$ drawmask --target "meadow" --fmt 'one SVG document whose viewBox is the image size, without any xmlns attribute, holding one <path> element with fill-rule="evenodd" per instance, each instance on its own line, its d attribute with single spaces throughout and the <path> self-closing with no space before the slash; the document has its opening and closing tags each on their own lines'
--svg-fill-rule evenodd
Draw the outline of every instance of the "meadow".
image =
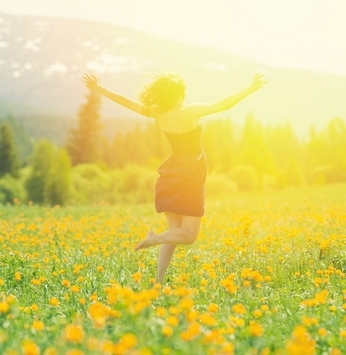
<svg viewBox="0 0 346 355">
<path fill-rule="evenodd" d="M 289 355 L 341 355 L 346 353 L 346 184 L 339 184 L 277 191 L 250 193 L 238 193 L 220 200 L 207 200 L 207 208 L 199 237 L 194 245 L 178 248 L 164 284 L 155 283 L 157 247 L 134 253 L 134 247 L 150 228 L 159 233 L 166 228 L 164 217 L 155 213 L 152 204 L 130 205 L 109 205 L 102 203 L 89 207 L 43 207 L 20 204 L 0 207 L 0 354 L 9 355 L 85 355 L 89 354 L 142 355 L 194 354 Z"/>
</svg>

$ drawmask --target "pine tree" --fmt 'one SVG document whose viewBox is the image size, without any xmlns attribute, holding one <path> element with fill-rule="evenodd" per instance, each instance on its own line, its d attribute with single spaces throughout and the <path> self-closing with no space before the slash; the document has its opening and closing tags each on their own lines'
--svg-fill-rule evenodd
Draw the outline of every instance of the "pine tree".
<svg viewBox="0 0 346 355">
<path fill-rule="evenodd" d="M 0 128 L 0 177 L 8 174 L 14 177 L 18 177 L 19 173 L 19 162 L 15 145 L 13 140 L 12 133 L 11 129 L 7 123 L 3 123 Z"/>
<path fill-rule="evenodd" d="M 78 123 L 77 127 L 70 130 L 67 145 L 67 150 L 70 155 L 73 165 L 84 163 L 93 163 L 102 159 L 103 152 L 102 151 L 102 141 L 101 133 L 102 125 L 100 121 L 100 116 L 99 112 L 101 100 L 100 95 L 90 90 L 89 94 L 87 96 L 87 101 L 81 108 L 79 112 Z"/>
</svg>

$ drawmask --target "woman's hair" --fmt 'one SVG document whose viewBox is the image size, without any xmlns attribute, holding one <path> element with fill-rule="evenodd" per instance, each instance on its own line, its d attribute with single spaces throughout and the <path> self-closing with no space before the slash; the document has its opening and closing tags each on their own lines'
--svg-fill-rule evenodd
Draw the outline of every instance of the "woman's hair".
<svg viewBox="0 0 346 355">
<path fill-rule="evenodd" d="M 186 87 L 184 82 L 180 75 L 176 74 L 164 74 L 155 77 L 153 81 L 145 86 L 139 96 L 140 101 L 149 109 L 153 109 L 160 112 L 164 112 L 172 109 L 180 98 L 184 99 Z"/>
</svg>

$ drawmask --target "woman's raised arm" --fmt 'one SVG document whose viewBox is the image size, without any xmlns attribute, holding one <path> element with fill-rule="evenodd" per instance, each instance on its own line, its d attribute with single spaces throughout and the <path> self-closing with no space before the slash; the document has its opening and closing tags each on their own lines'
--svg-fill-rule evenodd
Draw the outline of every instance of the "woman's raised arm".
<svg viewBox="0 0 346 355">
<path fill-rule="evenodd" d="M 251 85 L 245 89 L 237 93 L 238 94 L 231 95 L 222 100 L 212 103 L 206 104 L 200 103 L 202 104 L 196 104 L 188 105 L 186 108 L 190 111 L 192 116 L 198 117 L 202 117 L 208 115 L 220 112 L 229 109 L 235 105 L 240 101 L 251 94 L 264 86 L 268 82 L 264 79 L 264 75 L 260 74 L 256 74 L 253 79 L 253 81 Z"/>
<path fill-rule="evenodd" d="M 142 115 L 148 116 L 148 112 L 144 106 L 141 102 L 130 99 L 127 97 L 116 92 L 114 92 L 100 85 L 96 76 L 93 74 L 90 75 L 86 73 L 81 77 L 85 86 L 92 90 L 97 92 L 115 102 L 122 106 L 123 106 L 129 109 Z"/>
</svg>

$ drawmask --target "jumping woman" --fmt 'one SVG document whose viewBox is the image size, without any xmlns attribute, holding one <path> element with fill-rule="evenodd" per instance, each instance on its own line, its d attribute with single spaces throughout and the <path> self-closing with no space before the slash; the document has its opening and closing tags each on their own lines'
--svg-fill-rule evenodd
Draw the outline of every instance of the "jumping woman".
<svg viewBox="0 0 346 355">
<path fill-rule="evenodd" d="M 156 119 L 160 124 L 167 138 L 172 150 L 172 155 L 158 168 L 159 176 L 156 183 L 155 200 L 156 212 L 165 212 L 168 228 L 165 232 L 159 234 L 149 231 L 145 238 L 134 248 L 137 250 L 153 246 L 160 245 L 157 266 L 157 281 L 162 283 L 166 271 L 177 245 L 186 245 L 193 244 L 199 232 L 201 222 L 201 218 L 204 214 L 205 196 L 205 183 L 207 171 L 206 158 L 201 145 L 202 128 L 200 122 L 201 117 L 227 110 L 252 93 L 263 87 L 266 82 L 263 75 L 256 74 L 251 85 L 240 92 L 213 103 L 200 103 L 188 105 L 184 105 L 186 87 L 183 80 L 179 75 L 171 74 L 157 76 L 150 84 L 146 85 L 139 96 L 139 100 L 133 100 L 121 94 L 111 91 L 100 85 L 95 75 L 83 74 L 83 81 L 86 87 L 97 92 L 115 102 L 142 115 Z"/>
</svg>

